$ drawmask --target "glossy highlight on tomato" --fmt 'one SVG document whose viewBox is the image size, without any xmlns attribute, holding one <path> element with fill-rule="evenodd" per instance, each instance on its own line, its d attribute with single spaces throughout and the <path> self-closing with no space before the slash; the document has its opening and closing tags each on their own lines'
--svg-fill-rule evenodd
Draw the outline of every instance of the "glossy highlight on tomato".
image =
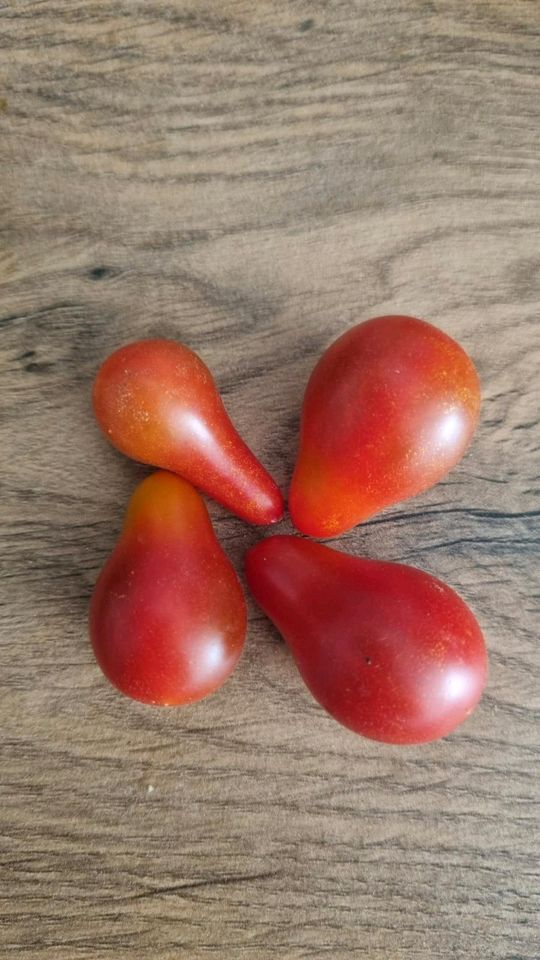
<svg viewBox="0 0 540 960">
<path fill-rule="evenodd" d="M 182 344 L 167 339 L 152 339 L 127 344 L 109 356 L 98 371 L 93 388 L 93 403 L 95 415 L 105 435 L 116 448 L 133 459 L 177 473 L 242 518 L 254 524 L 270 524 L 280 519 L 284 509 L 283 498 L 274 481 L 237 433 L 228 416 L 209 370 L 197 355 Z"/>
<path fill-rule="evenodd" d="M 349 556 L 321 544 L 291 536 L 272 536 L 251 547 L 246 556 L 247 581 L 255 598 L 283 636 L 293 655 L 303 679 L 317 701 L 340 723 L 365 737 L 394 744 L 415 744 L 440 738 L 451 732 L 472 712 L 482 693 L 487 673 L 486 649 L 480 627 L 467 605 L 448 585 L 413 567 Z"/>
<path fill-rule="evenodd" d="M 149 704 L 164 705 L 185 705 L 201 699 L 218 689 L 231 674 L 242 652 L 246 633 L 246 608 L 244 595 L 235 571 L 216 538 L 203 499 L 188 482 L 171 473 L 157 472 L 145 479 L 137 488 L 130 501 L 120 539 L 98 578 L 90 604 L 90 634 L 95 656 L 106 677 L 125 695 Z"/>
<path fill-rule="evenodd" d="M 302 413 L 299 452 L 288 499 L 292 521 L 300 532 L 319 538 L 335 537 L 386 507 L 424 491 L 443 478 L 462 457 L 471 440 L 478 421 L 480 405 L 480 385 L 474 365 L 463 349 L 448 335 L 423 320 L 405 316 L 385 316 L 369 320 L 350 329 L 327 349 L 313 370 L 306 389 Z"/>
</svg>

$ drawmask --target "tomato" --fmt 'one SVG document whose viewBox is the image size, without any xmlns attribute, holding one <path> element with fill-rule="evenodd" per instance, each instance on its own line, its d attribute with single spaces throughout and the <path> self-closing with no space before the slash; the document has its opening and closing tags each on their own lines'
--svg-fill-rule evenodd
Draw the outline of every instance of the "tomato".
<svg viewBox="0 0 540 960">
<path fill-rule="evenodd" d="M 426 573 L 408 566 L 352 557 L 318 543 L 290 536 L 274 536 L 257 543 L 246 555 L 247 580 L 255 598 L 283 636 L 312 695 L 337 721 L 365 737 L 396 744 L 411 744 L 434 740 L 451 732 L 475 708 L 485 683 L 487 670 L 486 650 L 481 630 L 470 609 L 450 587 Z"/>
<path fill-rule="evenodd" d="M 283 499 L 274 481 L 239 436 L 228 417 L 209 370 L 196 354 L 180 343 L 168 340 L 155 339 L 135 342 L 122 347 L 107 358 L 98 372 L 93 389 L 93 404 L 96 417 L 105 435 L 116 448 L 134 459 L 178 473 L 242 518 L 255 524 L 267 524 L 279 520 L 283 513 Z"/>
<path fill-rule="evenodd" d="M 180 705 L 194 702 L 217 690 L 231 674 L 242 652 L 246 631 L 246 609 L 244 595 L 236 574 L 216 538 L 203 500 L 188 482 L 170 473 L 158 472 L 145 479 L 137 488 L 129 504 L 123 529 L 118 543 L 99 576 L 90 604 L 90 633 L 95 656 L 106 677 L 127 696 L 151 704 Z"/>
<path fill-rule="evenodd" d="M 389 505 L 412 496 L 434 485 L 461 459 L 472 438 L 478 420 L 480 404 L 479 380 L 470 358 L 456 342 L 437 328 L 419 319 L 402 316 L 377 317 L 352 328 L 331 345 L 318 362 L 307 385 L 303 404 L 299 454 L 290 490 L 289 507 L 294 525 L 303 533 L 322 538 L 339 535 Z"/>
</svg>

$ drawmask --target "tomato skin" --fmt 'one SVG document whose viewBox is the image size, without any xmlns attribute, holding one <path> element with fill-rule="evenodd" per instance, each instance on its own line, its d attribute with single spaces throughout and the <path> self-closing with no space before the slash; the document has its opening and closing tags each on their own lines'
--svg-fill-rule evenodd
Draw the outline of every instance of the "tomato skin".
<svg viewBox="0 0 540 960">
<path fill-rule="evenodd" d="M 438 482 L 461 459 L 472 438 L 480 413 L 480 385 L 474 365 L 463 349 L 442 331 L 420 319 L 402 316 L 378 317 L 351 328 L 328 348 L 314 368 L 306 389 L 302 413 L 299 452 L 289 495 L 289 508 L 294 525 L 302 532 L 320 539 L 339 535 L 388 506 L 417 494 Z"/>
<path fill-rule="evenodd" d="M 203 499 L 188 482 L 170 473 L 158 472 L 145 479 L 137 488 L 130 501 L 120 539 L 98 578 L 90 604 L 90 634 L 95 656 L 106 677 L 125 695 L 149 704 L 164 705 L 183 705 L 197 701 L 218 689 L 233 671 L 243 649 L 247 620 L 245 598 L 234 569 L 217 541 Z"/>
<path fill-rule="evenodd" d="M 96 418 L 105 435 L 116 448 L 133 459 L 177 473 L 248 522 L 259 524 L 274 523 L 282 517 L 284 508 L 283 498 L 274 481 L 237 433 L 228 416 L 209 370 L 196 354 L 180 343 L 163 339 L 136 341 L 121 347 L 107 358 L 98 372 L 93 389 L 93 405 Z"/>
<path fill-rule="evenodd" d="M 426 573 L 412 567 L 352 557 L 321 544 L 290 536 L 271 536 L 252 547 L 246 557 L 247 582 L 255 598 L 283 636 L 296 661 L 299 671 L 315 699 L 340 723 L 365 737 L 394 744 L 416 744 L 446 736 L 472 712 L 480 697 L 487 677 L 487 657 L 481 629 L 469 608 L 450 587 Z"/>
</svg>

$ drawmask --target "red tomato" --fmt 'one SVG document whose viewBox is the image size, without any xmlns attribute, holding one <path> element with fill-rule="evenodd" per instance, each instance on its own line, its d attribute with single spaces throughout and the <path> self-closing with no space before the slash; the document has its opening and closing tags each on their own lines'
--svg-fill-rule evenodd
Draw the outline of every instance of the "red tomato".
<svg viewBox="0 0 540 960">
<path fill-rule="evenodd" d="M 420 570 L 401 565 L 351 557 L 320 544 L 289 536 L 275 536 L 258 543 L 248 552 L 246 562 L 247 580 L 256 600 L 281 632 L 296 660 L 301 675 L 314 697 L 333 717 L 352 730 L 372 739 L 398 744 L 412 744 L 433 740 L 448 734 L 470 714 L 480 698 L 487 674 L 486 650 L 480 627 L 468 607 L 450 587 Z"/>
<path fill-rule="evenodd" d="M 217 690 L 231 674 L 241 654 L 246 634 L 246 609 L 244 595 L 236 574 L 216 538 L 204 502 L 189 483 L 169 473 L 159 472 L 145 479 L 137 488 L 130 502 L 120 540 L 99 576 L 90 605 L 90 634 L 97 661 L 108 679 L 127 696 L 151 704 L 180 705 L 194 702 Z"/>
<path fill-rule="evenodd" d="M 422 320 L 401 316 L 388 316 L 372 319 L 349 330 L 329 347 L 317 364 L 308 383 L 303 404 L 299 453 L 290 491 L 289 506 L 294 525 L 303 533 L 322 538 L 338 535 L 387 506 L 421 492 L 438 482 L 462 457 L 471 440 L 478 421 L 481 391 L 475 368 L 464 350 L 446 334 Z"/>
<path fill-rule="evenodd" d="M 239 436 L 228 417 L 209 370 L 196 354 L 178 342 L 157 339 L 128 344 L 109 356 L 98 372 L 93 389 L 93 404 L 96 417 L 105 435 L 116 448 L 134 459 L 178 473 L 233 512 L 252 523 L 267 524 L 279 520 L 283 513 L 283 499 L 274 481 Z"/>
</svg>

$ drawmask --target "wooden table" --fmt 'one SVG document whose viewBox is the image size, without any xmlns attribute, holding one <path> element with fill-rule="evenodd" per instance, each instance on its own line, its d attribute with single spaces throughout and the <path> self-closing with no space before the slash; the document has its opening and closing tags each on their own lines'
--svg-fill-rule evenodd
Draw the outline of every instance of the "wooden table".
<svg viewBox="0 0 540 960">
<path fill-rule="evenodd" d="M 539 264 L 540 4 L 523 0 L 287 0 L 21 0 L 0 4 L 0 234 L 2 603 L 1 638 L 1 956 L 55 960 L 274 960 L 485 960 L 539 957 L 535 768 L 538 647 L 532 600 L 538 577 L 534 480 L 537 463 Z M 294 460 L 300 402 L 307 375 L 324 347 L 352 323 L 388 311 L 427 317 L 460 340 L 479 366 L 484 394 L 482 424 L 471 451 L 445 482 L 411 502 L 398 505 L 337 542 L 343 550 L 415 564 L 448 581 L 471 604 L 486 631 L 491 667 L 489 687 L 476 714 L 448 740 L 417 748 L 391 748 L 358 738 L 333 723 L 312 701 L 276 633 L 252 603 L 247 651 L 236 674 L 219 694 L 189 710 L 150 709 L 123 699 L 103 680 L 89 649 L 85 616 L 92 585 L 117 536 L 127 497 L 146 471 L 109 448 L 93 422 L 89 397 L 96 366 L 115 346 L 134 338 L 164 335 L 188 342 L 214 370 L 233 420 L 285 490 Z M 236 565 L 261 533 L 211 505 L 217 532 Z"/>
</svg>

